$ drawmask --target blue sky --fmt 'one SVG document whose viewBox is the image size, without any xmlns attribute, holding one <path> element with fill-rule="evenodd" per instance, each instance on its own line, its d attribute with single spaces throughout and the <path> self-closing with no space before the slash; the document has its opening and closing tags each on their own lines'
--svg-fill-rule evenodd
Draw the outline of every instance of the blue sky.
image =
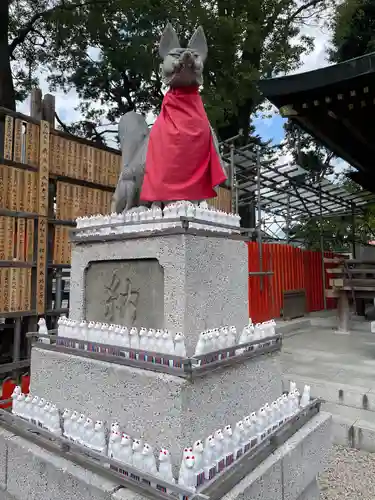
<svg viewBox="0 0 375 500">
<path fill-rule="evenodd" d="M 284 136 L 283 124 L 284 124 L 286 120 L 282 118 L 278 113 L 270 118 L 266 118 L 256 117 L 253 122 L 256 129 L 256 133 L 260 135 L 262 139 L 267 140 L 272 140 L 273 144 L 279 144 L 283 140 Z"/>
</svg>

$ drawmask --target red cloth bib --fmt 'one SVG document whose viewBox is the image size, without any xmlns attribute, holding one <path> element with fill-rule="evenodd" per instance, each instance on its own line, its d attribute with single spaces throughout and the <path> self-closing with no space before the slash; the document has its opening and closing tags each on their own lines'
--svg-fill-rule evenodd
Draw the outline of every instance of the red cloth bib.
<svg viewBox="0 0 375 500">
<path fill-rule="evenodd" d="M 140 198 L 144 201 L 202 200 L 216 197 L 216 193 L 213 188 L 226 180 L 226 176 L 220 162 L 220 159 L 215 149 L 208 119 L 197 87 L 169 89 L 164 97 L 161 112 L 151 130 L 149 140 L 146 161 L 145 174 Z"/>
</svg>

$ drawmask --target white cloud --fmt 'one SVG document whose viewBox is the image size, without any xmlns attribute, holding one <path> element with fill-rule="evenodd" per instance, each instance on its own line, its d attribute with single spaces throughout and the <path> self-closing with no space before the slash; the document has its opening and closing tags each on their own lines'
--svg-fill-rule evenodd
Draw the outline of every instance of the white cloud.
<svg viewBox="0 0 375 500">
<path fill-rule="evenodd" d="M 304 35 L 310 36 L 314 38 L 314 48 L 312 52 L 308 54 L 302 55 L 302 65 L 295 73 L 310 71 L 329 65 L 327 58 L 327 50 L 329 43 L 330 38 L 330 34 L 327 30 L 323 23 L 319 26 L 307 26 L 303 28 L 302 33 Z"/>
<path fill-rule="evenodd" d="M 65 123 L 69 124 L 80 119 L 81 115 L 77 108 L 79 104 L 79 99 L 77 94 L 73 89 L 66 94 L 62 91 L 52 92 L 56 100 L 56 111 L 61 120 Z M 44 73 L 40 73 L 39 78 L 39 85 L 42 91 L 43 95 L 47 94 L 49 90 L 48 84 L 46 80 L 47 75 Z M 28 98 L 17 106 L 17 110 L 22 113 L 28 115 L 30 114 L 30 98 Z"/>
</svg>

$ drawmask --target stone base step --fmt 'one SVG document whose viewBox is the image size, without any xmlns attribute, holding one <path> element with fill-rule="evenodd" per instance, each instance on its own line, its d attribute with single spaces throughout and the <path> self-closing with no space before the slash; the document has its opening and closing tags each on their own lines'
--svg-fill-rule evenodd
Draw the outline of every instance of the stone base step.
<svg viewBox="0 0 375 500">
<path fill-rule="evenodd" d="M 0 500 L 39 500 L 43 498 L 50 500 L 147 500 L 144 496 L 110 481 L 44 449 L 27 440 L 0 428 Z M 331 416 L 325 412 L 321 412 L 315 416 L 249 474 L 237 483 L 232 490 L 222 497 L 223 500 L 239 500 L 245 498 L 264 500 L 318 500 L 316 493 L 316 477 L 327 464 L 331 446 Z"/>
<path fill-rule="evenodd" d="M 372 411 L 365 410 L 332 403 L 324 403 L 322 409 L 332 414 L 333 422 L 333 442 L 336 444 L 354 448 L 374 453 L 375 451 L 375 413 Z"/>
<path fill-rule="evenodd" d="M 282 333 L 284 337 L 289 337 L 295 335 L 299 333 L 305 329 L 311 327 L 311 322 L 309 318 L 304 317 L 302 318 L 298 318 L 291 320 L 284 321 L 282 320 L 276 320 L 276 329 L 278 333 Z"/>
</svg>

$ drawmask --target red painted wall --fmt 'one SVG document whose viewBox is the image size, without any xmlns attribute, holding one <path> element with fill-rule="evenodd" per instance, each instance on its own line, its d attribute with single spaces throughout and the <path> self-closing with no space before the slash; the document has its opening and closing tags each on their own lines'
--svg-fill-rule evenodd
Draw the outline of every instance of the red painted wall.
<svg viewBox="0 0 375 500">
<path fill-rule="evenodd" d="M 18 384 L 13 380 L 9 378 L 5 379 L 0 387 L 0 408 L 8 408 L 12 406 L 11 402 L 9 403 L 5 403 L 1 404 L 1 400 L 10 400 L 14 389 Z M 23 375 L 21 378 L 20 383 L 22 391 L 25 394 L 29 393 L 30 377 L 29 375 Z"/>
<path fill-rule="evenodd" d="M 289 245 L 272 243 L 264 243 L 262 247 L 263 251 L 263 258 L 262 271 L 273 271 L 273 276 L 263 276 L 263 288 L 261 284 L 262 278 L 257 276 L 249 276 L 249 315 L 253 321 L 258 322 L 280 317 L 283 305 L 283 291 L 305 289 L 307 312 L 318 311 L 324 309 L 324 291 L 322 275 L 321 252 L 302 250 Z M 258 243 L 252 241 L 248 244 L 249 260 L 249 272 L 256 272 L 260 270 L 260 263 L 258 247 Z M 327 299 L 327 308 L 331 309 L 336 307 L 335 299 Z M 325 257 L 334 257 L 333 253 L 325 251 Z M 326 272 L 325 282 L 328 289 L 329 279 Z M 327 263 L 325 269 L 334 265 Z"/>
</svg>

